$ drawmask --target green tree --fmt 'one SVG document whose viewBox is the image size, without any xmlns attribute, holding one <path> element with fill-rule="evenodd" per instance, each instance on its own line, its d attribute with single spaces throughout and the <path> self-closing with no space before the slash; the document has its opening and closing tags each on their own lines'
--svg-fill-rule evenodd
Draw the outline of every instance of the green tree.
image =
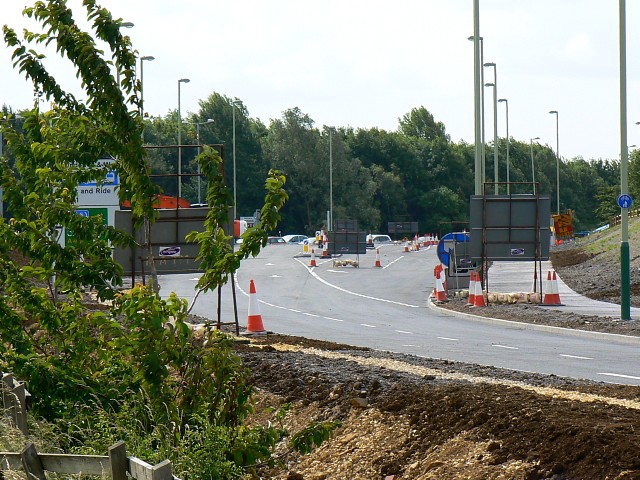
<svg viewBox="0 0 640 480">
<path fill-rule="evenodd" d="M 450 140 L 446 132 L 444 123 L 440 122 L 436 122 L 432 114 L 423 106 L 417 108 L 413 108 L 410 112 L 403 115 L 399 122 L 399 131 L 403 134 L 410 137 L 421 138 L 429 141 L 437 139 L 441 139 L 448 142 Z"/>
</svg>

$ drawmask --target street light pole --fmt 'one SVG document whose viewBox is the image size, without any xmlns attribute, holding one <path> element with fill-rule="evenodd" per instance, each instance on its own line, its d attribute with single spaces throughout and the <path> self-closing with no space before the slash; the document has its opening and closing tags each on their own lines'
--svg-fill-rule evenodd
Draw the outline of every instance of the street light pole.
<svg viewBox="0 0 640 480">
<path fill-rule="evenodd" d="M 181 152 L 182 148 L 181 129 L 182 120 L 181 119 L 181 83 L 189 83 L 190 79 L 186 78 L 178 79 L 178 196 L 178 202 L 181 197 L 182 191 L 181 185 L 182 181 L 182 157 Z"/>
<path fill-rule="evenodd" d="M 625 0 L 619 0 L 619 41 L 620 71 L 619 75 L 620 89 L 620 111 L 621 153 L 620 176 L 621 174 L 621 195 L 628 195 L 628 158 L 627 135 L 627 95 L 626 72 L 626 4 Z M 628 208 L 621 208 L 621 242 L 620 251 L 621 273 L 621 320 L 631 320 L 630 303 L 630 253 L 628 237 Z"/>
<path fill-rule="evenodd" d="M 510 195 L 510 168 L 509 161 L 510 163 L 509 156 L 509 115 L 508 100 L 505 98 L 497 100 L 500 102 L 504 102 L 506 109 L 506 174 L 507 190 L 507 194 Z"/>
<path fill-rule="evenodd" d="M 232 103 L 232 122 L 233 128 L 232 134 L 233 166 L 233 210 L 234 222 L 237 217 L 237 195 L 236 180 L 237 176 L 236 169 L 236 133 L 235 114 L 235 110 L 236 106 L 243 106 L 242 101 L 238 100 L 234 100 Z"/>
<path fill-rule="evenodd" d="M 480 108 L 481 112 L 480 116 L 481 130 L 481 148 L 480 157 L 481 155 L 480 172 L 481 182 L 483 182 L 486 177 L 486 156 L 485 125 L 485 112 L 484 89 L 480 87 Z M 479 36 L 480 61 L 480 65 L 484 65 L 483 44 L 483 36 Z M 484 85 L 484 69 L 480 68 L 480 85 Z M 467 40 L 474 41 L 475 37 L 471 35 Z"/>
<path fill-rule="evenodd" d="M 332 132 L 333 130 L 330 126 L 329 131 L 329 149 L 330 157 L 329 155 L 330 178 L 330 207 L 329 224 L 328 226 L 330 231 L 333 231 L 333 190 L 332 167 L 333 160 L 332 149 Z"/>
<path fill-rule="evenodd" d="M 118 28 L 127 28 L 129 29 L 134 27 L 134 24 L 131 22 L 122 22 L 119 26 Z M 116 75 L 118 87 L 119 90 L 120 88 L 120 74 L 119 67 L 116 61 Z"/>
<path fill-rule="evenodd" d="M 556 115 L 556 148 L 557 166 L 556 173 L 557 207 L 557 215 L 560 215 L 560 183 L 559 170 L 560 166 L 559 139 L 559 114 L 557 110 L 552 110 L 548 113 Z"/>
<path fill-rule="evenodd" d="M 493 86 L 493 100 L 494 122 L 494 192 L 496 195 L 499 193 L 498 188 L 499 173 L 498 156 L 498 146 L 497 123 L 497 68 L 494 62 L 484 63 L 484 67 L 493 67 L 494 73 L 494 82 L 485 84 L 487 86 Z"/>
<path fill-rule="evenodd" d="M 532 173 L 533 194 L 536 195 L 535 173 L 534 158 L 533 153 L 533 149 L 532 145 L 534 140 L 539 140 L 540 138 L 541 137 L 530 138 L 531 161 Z"/>
<path fill-rule="evenodd" d="M 144 61 L 152 61 L 156 58 L 152 56 L 142 56 L 140 59 L 140 114 L 143 125 L 142 137 L 144 138 L 144 88 L 143 73 L 143 69 Z"/>
<path fill-rule="evenodd" d="M 198 147 L 198 152 L 201 153 L 200 129 L 200 126 L 203 125 L 212 123 L 215 121 L 210 118 L 203 122 L 194 122 L 196 129 L 196 136 Z M 198 194 L 198 204 L 202 204 L 201 197 L 201 176 L 200 162 L 197 162 L 197 170 L 198 178 L 197 176 Z"/>
</svg>

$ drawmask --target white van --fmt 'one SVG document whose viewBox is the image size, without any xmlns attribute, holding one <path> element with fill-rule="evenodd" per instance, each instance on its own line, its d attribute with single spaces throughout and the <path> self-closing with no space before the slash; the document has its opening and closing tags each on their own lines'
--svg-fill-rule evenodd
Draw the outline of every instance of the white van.
<svg viewBox="0 0 640 480">
<path fill-rule="evenodd" d="M 389 245 L 394 243 L 392 239 L 388 235 L 380 234 L 369 234 L 366 239 L 367 244 L 367 248 L 374 248 L 381 245 Z"/>
</svg>

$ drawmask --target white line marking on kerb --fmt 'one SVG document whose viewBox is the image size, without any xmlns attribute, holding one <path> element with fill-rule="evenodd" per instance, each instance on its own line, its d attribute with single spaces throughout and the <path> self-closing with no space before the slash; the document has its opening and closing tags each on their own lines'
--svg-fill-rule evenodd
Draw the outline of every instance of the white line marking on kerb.
<svg viewBox="0 0 640 480">
<path fill-rule="evenodd" d="M 640 380 L 640 377 L 622 374 L 610 373 L 605 372 L 603 373 L 598 373 L 598 375 L 610 376 L 622 378 L 637 380 Z"/>
<path fill-rule="evenodd" d="M 437 337 L 438 339 L 450 341 L 458 341 L 460 340 L 456 338 L 444 337 Z"/>
<path fill-rule="evenodd" d="M 492 344 L 493 347 L 506 349 L 517 350 L 519 349 L 516 347 L 509 346 L 498 344 Z"/>
<path fill-rule="evenodd" d="M 566 354 L 560 354 L 561 357 L 576 359 L 591 360 L 593 360 L 593 358 L 589 357 L 572 355 Z"/>
</svg>

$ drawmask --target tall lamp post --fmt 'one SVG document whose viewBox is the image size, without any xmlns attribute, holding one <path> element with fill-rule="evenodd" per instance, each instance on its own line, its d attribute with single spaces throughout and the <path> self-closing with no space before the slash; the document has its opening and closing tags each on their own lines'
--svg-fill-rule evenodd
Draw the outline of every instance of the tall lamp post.
<svg viewBox="0 0 640 480">
<path fill-rule="evenodd" d="M 557 215 L 561 214 L 560 213 L 560 185 L 559 180 L 560 182 L 559 171 L 560 160 L 559 145 L 559 116 L 558 111 L 554 110 L 550 110 L 548 114 L 554 114 L 556 118 L 556 155 L 557 159 L 556 180 L 557 211 Z"/>
<path fill-rule="evenodd" d="M 539 140 L 540 138 L 541 137 L 530 138 L 530 147 L 531 157 L 532 177 L 533 188 L 534 196 L 537 192 L 536 193 L 535 175 L 535 169 L 534 162 L 533 149 L 532 145 L 534 140 Z"/>
<path fill-rule="evenodd" d="M 485 149 L 486 144 L 485 137 L 485 120 L 484 89 L 480 89 L 481 129 L 481 175 L 482 181 L 484 183 L 486 166 Z M 484 65 L 483 42 L 483 37 L 479 36 L 480 60 L 480 65 Z M 480 84 L 484 86 L 484 69 L 481 67 L 480 74 Z M 467 38 L 470 41 L 474 41 L 475 37 L 471 36 Z"/>
<path fill-rule="evenodd" d="M 191 125 L 195 125 L 196 129 L 196 139 L 198 146 L 198 152 L 201 153 L 200 128 L 201 125 L 205 125 L 207 124 L 214 123 L 213 119 L 210 118 L 203 122 L 183 122 Z M 198 176 L 197 178 L 198 200 L 198 204 L 202 204 L 201 197 L 201 175 L 200 164 L 198 161 L 197 168 L 197 172 Z"/>
<path fill-rule="evenodd" d="M 330 204 L 329 223 L 328 227 L 330 231 L 333 231 L 333 180 L 332 169 L 333 157 L 332 150 L 333 152 L 332 145 L 332 138 L 333 128 L 329 127 L 329 159 L 330 187 L 329 192 L 330 190 Z"/>
<path fill-rule="evenodd" d="M 143 66 L 145 61 L 152 61 L 156 58 L 152 56 L 141 56 L 140 59 L 140 115 L 144 127 L 144 89 L 143 70 Z M 143 127 L 142 136 L 144 139 L 144 129 Z"/>
<path fill-rule="evenodd" d="M 181 83 L 189 83 L 190 79 L 186 78 L 178 79 L 178 199 L 180 199 L 182 195 L 182 190 L 181 186 L 182 180 L 182 157 L 181 153 L 182 149 L 181 126 L 182 122 L 181 117 Z"/>
<path fill-rule="evenodd" d="M 237 193 L 236 180 L 237 176 L 236 169 L 236 134 L 235 111 L 235 107 L 243 107 L 242 101 L 238 100 L 234 100 L 232 103 L 232 133 L 233 167 L 233 210 L 234 222 L 237 217 Z"/>
<path fill-rule="evenodd" d="M 497 123 L 497 68 L 494 62 L 484 63 L 484 67 L 493 67 L 494 73 L 494 82 L 485 84 L 485 86 L 493 86 L 493 101 L 494 123 L 494 192 L 497 196 L 498 192 L 498 182 L 499 178 L 498 161 L 498 146 Z"/>
<path fill-rule="evenodd" d="M 131 22 L 122 22 L 119 26 L 118 28 L 125 28 L 129 29 L 134 27 L 134 24 Z M 116 63 L 116 76 L 117 80 L 118 88 L 120 88 L 120 74 L 119 67 Z"/>
<path fill-rule="evenodd" d="M 507 190 L 507 194 L 510 195 L 510 176 L 509 153 L 509 114 L 508 101 L 506 98 L 498 99 L 498 102 L 504 102 L 506 109 L 506 174 Z"/>
</svg>

